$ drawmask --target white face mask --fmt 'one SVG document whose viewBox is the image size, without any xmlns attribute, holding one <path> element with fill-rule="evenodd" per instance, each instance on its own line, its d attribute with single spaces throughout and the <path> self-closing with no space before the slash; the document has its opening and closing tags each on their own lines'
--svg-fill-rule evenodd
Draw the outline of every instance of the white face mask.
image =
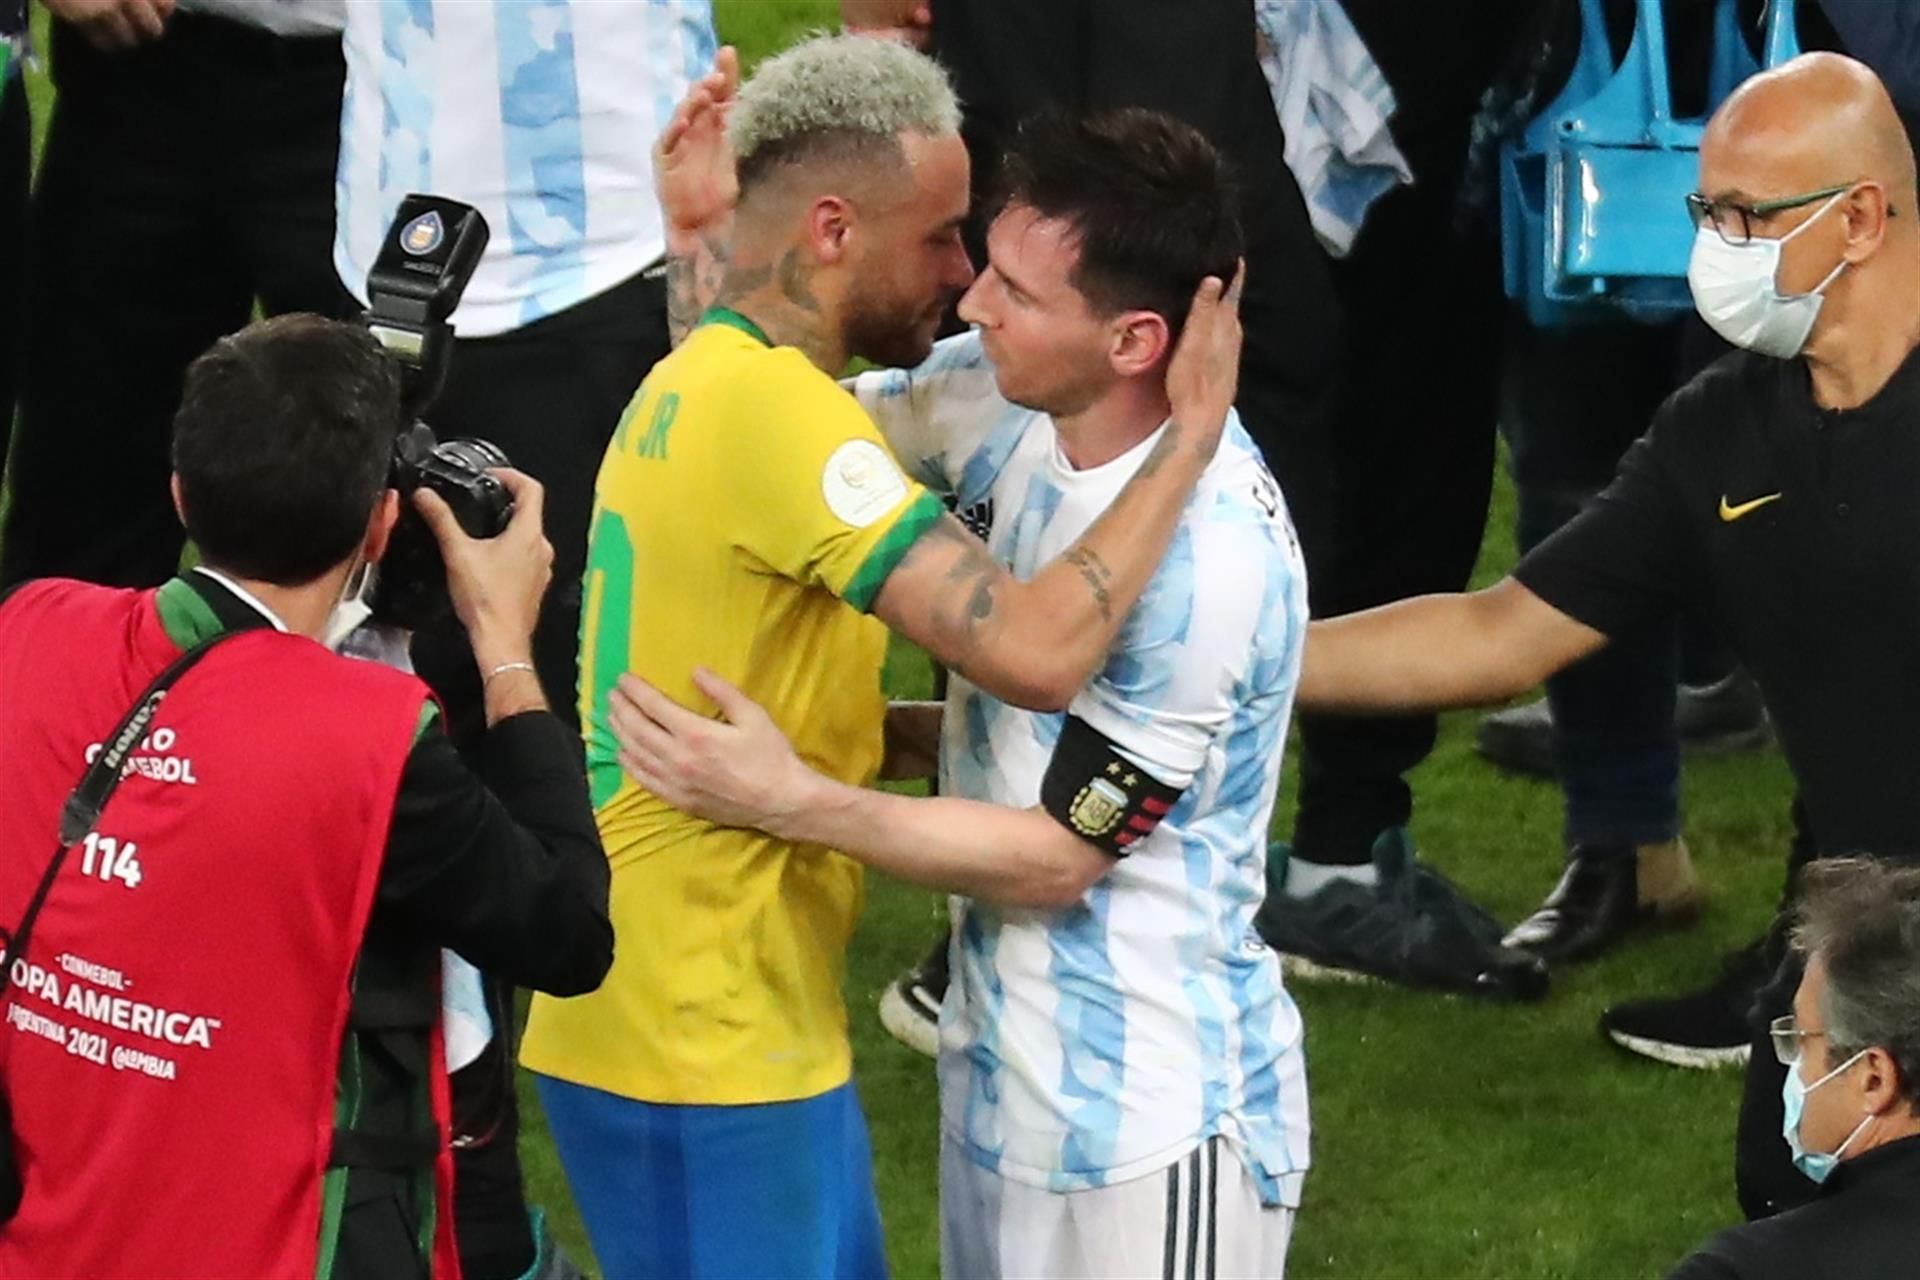
<svg viewBox="0 0 1920 1280">
<path fill-rule="evenodd" d="M 372 561 L 363 560 L 349 574 L 343 586 L 341 597 L 331 611 L 320 640 L 326 648 L 338 652 L 347 639 L 372 613 L 371 601 L 374 595 L 376 569 Z"/>
<path fill-rule="evenodd" d="M 1832 197 L 1814 215 L 1780 239 L 1756 239 L 1737 245 L 1727 243 L 1709 221 L 1698 228 L 1688 267 L 1688 282 L 1698 312 L 1709 327 L 1731 344 L 1777 358 L 1798 356 L 1822 307 L 1824 291 L 1847 265 L 1844 259 L 1809 293 L 1783 297 L 1777 289 L 1777 274 L 1783 245 L 1808 228 L 1849 193 L 1841 192 Z"/>
</svg>

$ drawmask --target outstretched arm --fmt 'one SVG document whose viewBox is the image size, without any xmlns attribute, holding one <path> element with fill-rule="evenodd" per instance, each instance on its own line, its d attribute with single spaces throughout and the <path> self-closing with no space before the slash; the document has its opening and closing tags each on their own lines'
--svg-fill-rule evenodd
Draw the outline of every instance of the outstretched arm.
<svg viewBox="0 0 1920 1280">
<path fill-rule="evenodd" d="M 823 845 L 908 882 L 1013 907 L 1060 908 L 1071 905 L 1114 864 L 1115 858 L 1076 836 L 1040 809 L 1021 810 L 950 797 L 914 798 L 849 786 L 818 774 L 799 760 L 778 727 L 754 701 L 708 670 L 695 671 L 694 684 L 722 710 L 725 720 L 710 720 L 682 707 L 636 676 L 624 676 L 610 698 L 610 716 L 624 769 L 647 789 L 678 809 L 721 825 L 757 828 L 781 839 Z"/>
<path fill-rule="evenodd" d="M 1309 625 L 1296 704 L 1301 710 L 1340 713 L 1392 713 L 1487 705 L 1512 698 L 1607 644 L 1608 636 L 1556 610 L 1511 577 L 1478 593 L 1424 596 Z"/>
</svg>

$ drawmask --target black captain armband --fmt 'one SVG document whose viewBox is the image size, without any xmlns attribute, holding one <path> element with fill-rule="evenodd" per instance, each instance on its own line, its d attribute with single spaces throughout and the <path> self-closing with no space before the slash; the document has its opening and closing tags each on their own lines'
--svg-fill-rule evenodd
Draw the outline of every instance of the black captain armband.
<svg viewBox="0 0 1920 1280">
<path fill-rule="evenodd" d="M 1151 834 L 1177 801 L 1183 789 L 1168 786 L 1122 756 L 1113 743 L 1083 720 L 1070 714 L 1066 719 L 1041 787 L 1041 806 L 1046 813 L 1077 836 L 1115 857 L 1125 856 L 1136 842 Z"/>
</svg>

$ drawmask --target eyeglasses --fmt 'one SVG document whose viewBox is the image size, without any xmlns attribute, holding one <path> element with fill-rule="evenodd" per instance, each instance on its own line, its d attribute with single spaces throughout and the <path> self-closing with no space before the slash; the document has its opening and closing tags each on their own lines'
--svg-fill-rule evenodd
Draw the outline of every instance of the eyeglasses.
<svg viewBox="0 0 1920 1280">
<path fill-rule="evenodd" d="M 1804 1030 L 1800 1028 L 1794 1015 L 1789 1014 L 1773 1019 L 1769 1026 L 1769 1033 L 1776 1058 L 1780 1064 L 1791 1066 L 1800 1054 L 1800 1043 L 1803 1039 L 1824 1036 L 1826 1032 L 1819 1030 Z"/>
<path fill-rule="evenodd" d="M 1723 240 L 1732 245 L 1746 244 L 1752 239 L 1755 222 L 1762 222 L 1778 213 L 1838 195 L 1851 189 L 1854 183 L 1846 183 L 1802 194 L 1748 204 L 1725 200 L 1715 200 L 1699 193 L 1690 193 L 1684 198 L 1695 230 L 1710 222 Z"/>
</svg>

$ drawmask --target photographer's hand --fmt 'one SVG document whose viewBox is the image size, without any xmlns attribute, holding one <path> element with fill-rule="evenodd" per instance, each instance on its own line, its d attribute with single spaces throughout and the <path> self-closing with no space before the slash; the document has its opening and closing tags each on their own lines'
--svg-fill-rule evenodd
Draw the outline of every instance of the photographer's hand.
<svg viewBox="0 0 1920 1280">
<path fill-rule="evenodd" d="M 488 725 L 523 711 L 545 709 L 548 705 L 531 665 L 531 637 L 552 572 L 553 551 L 543 532 L 543 486 L 520 472 L 505 468 L 490 471 L 513 495 L 515 510 L 506 528 L 493 539 L 473 539 L 466 534 L 445 502 L 424 487 L 414 494 L 414 503 L 439 543 L 455 613 L 466 630 L 484 684 Z"/>
</svg>

